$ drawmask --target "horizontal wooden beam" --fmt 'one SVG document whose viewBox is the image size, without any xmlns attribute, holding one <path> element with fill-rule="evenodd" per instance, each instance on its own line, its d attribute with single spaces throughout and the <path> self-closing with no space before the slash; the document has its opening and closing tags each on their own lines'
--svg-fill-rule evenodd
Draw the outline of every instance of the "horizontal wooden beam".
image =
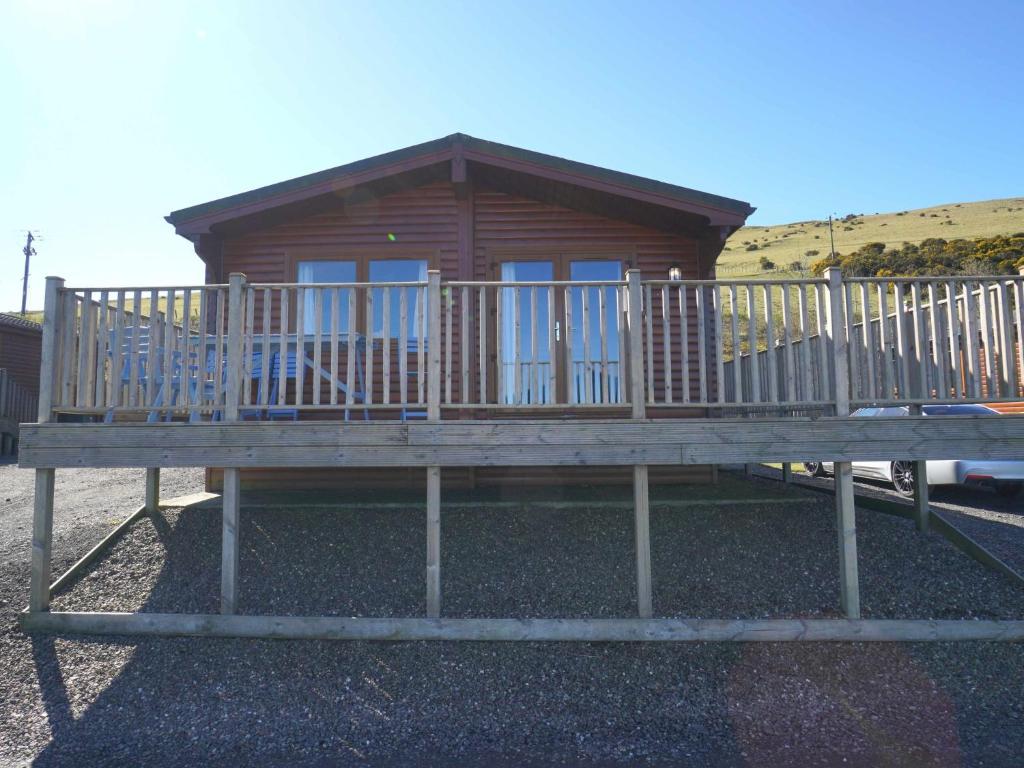
<svg viewBox="0 0 1024 768">
<path fill-rule="evenodd" d="M 667 619 L 486 619 L 370 618 L 124 613 L 25 612 L 19 617 L 24 628 L 33 631 L 115 634 L 174 635 L 300 639 L 381 640 L 604 641 L 860 641 L 1024 641 L 1024 621 L 922 620 L 763 619 L 757 620 Z"/>
<path fill-rule="evenodd" d="M 461 421 L 410 424 L 370 422 L 296 422 L 284 423 L 45 424 L 23 425 L 19 464 L 29 468 L 202 466 L 223 467 L 352 467 L 656 465 L 819 460 L 833 461 L 955 459 L 1015 459 L 1024 454 L 1024 416 L 1003 415 L 974 417 L 818 418 L 601 420 Z"/>
</svg>

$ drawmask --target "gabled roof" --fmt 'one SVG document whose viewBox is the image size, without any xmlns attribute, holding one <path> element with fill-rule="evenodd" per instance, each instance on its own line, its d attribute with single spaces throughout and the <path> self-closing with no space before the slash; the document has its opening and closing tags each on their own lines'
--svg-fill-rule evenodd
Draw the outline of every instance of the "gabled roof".
<svg viewBox="0 0 1024 768">
<path fill-rule="evenodd" d="M 634 175 L 455 133 L 446 137 L 172 212 L 165 219 L 175 226 L 177 233 L 188 237 L 206 233 L 219 224 L 320 197 L 403 173 L 451 160 L 454 174 L 457 164 L 463 168 L 468 161 L 630 199 L 703 217 L 712 225 L 740 226 L 755 209 L 745 202 Z"/>
<path fill-rule="evenodd" d="M 43 325 L 27 319 L 18 315 L 4 313 L 0 313 L 0 326 L 9 327 L 32 331 L 37 331 L 41 332 Z"/>
</svg>

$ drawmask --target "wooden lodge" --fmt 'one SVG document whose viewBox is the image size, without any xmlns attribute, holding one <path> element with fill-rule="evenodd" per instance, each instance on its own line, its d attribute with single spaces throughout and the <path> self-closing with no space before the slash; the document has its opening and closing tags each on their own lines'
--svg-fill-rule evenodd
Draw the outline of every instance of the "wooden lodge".
<svg viewBox="0 0 1024 768">
<path fill-rule="evenodd" d="M 1014 458 L 1024 453 L 1024 416 L 850 417 L 859 405 L 1020 401 L 1024 392 L 1024 277 L 845 278 L 834 268 L 820 279 L 715 280 L 715 263 L 725 240 L 753 210 L 747 203 L 458 135 L 172 213 L 168 219 L 207 265 L 205 285 L 113 287 L 47 284 L 38 422 L 22 426 L 21 465 L 37 469 L 31 602 L 24 624 L 41 629 L 307 637 L 531 639 L 912 639 L 1024 637 L 1024 622 L 890 622 L 860 620 L 851 460 L 916 460 L 943 458 Z M 808 460 L 836 461 L 836 503 L 843 620 L 744 622 L 659 620 L 651 576 L 648 485 L 656 477 L 701 479 L 718 463 Z M 608 620 L 444 619 L 440 550 L 442 485 L 563 480 L 574 477 L 627 478 L 634 485 L 637 616 Z M 242 476 L 252 485 L 316 485 L 403 482 L 426 486 L 425 613 L 403 619 L 239 616 L 239 522 Z M 49 611 L 54 472 L 61 467 L 145 467 L 147 512 L 159 509 L 159 468 L 202 465 L 223 489 L 221 615 L 62 614 Z M 918 482 L 917 524 L 927 527 L 927 485 Z"/>
</svg>

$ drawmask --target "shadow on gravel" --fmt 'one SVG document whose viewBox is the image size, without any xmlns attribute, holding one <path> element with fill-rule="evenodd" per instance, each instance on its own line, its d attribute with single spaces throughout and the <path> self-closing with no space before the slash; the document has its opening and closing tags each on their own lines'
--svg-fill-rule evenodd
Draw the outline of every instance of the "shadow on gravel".
<svg viewBox="0 0 1024 768">
<path fill-rule="evenodd" d="M 170 638 L 48 637 L 31 637 L 33 659 L 53 737 L 37 765 L 360 765 L 492 765 L 549 764 L 796 765 L 819 764 L 949 766 L 985 761 L 998 765 L 1024 751 L 1024 719 L 1018 683 L 1024 673 L 1024 649 L 1013 645 L 380 643 Z M 445 510 L 442 514 L 443 614 L 449 616 L 622 616 L 635 610 L 632 514 L 626 509 Z M 655 604 L 658 614 L 725 617 L 836 615 L 835 532 L 831 504 L 825 503 L 652 510 Z M 425 538 L 423 509 L 244 509 L 241 564 L 243 613 L 422 616 Z M 56 609 L 214 612 L 218 609 L 220 521 L 218 510 L 188 509 L 141 522 L 54 604 Z M 1016 616 L 1021 614 L 1021 595 L 934 536 L 921 536 L 904 520 L 859 513 L 863 602 L 866 616 Z"/>
</svg>

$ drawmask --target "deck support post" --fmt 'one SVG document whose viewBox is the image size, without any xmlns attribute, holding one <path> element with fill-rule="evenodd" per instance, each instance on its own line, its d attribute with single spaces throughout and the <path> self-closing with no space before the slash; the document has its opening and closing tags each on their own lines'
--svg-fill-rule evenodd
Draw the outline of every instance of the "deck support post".
<svg viewBox="0 0 1024 768">
<path fill-rule="evenodd" d="M 647 465 L 634 465 L 635 540 L 636 538 L 637 586 L 638 615 L 642 618 L 651 618 L 653 614 L 649 513 L 649 474 Z"/>
<path fill-rule="evenodd" d="M 426 558 L 427 618 L 439 618 L 441 599 L 440 568 L 440 494 L 441 471 L 440 466 L 429 466 L 427 470 L 427 554 Z"/>
<path fill-rule="evenodd" d="M 221 589 L 221 614 L 236 614 L 238 599 L 240 490 L 240 471 L 236 468 L 224 468 L 223 473 L 223 493 L 222 497 L 223 509 L 222 532 Z"/>
<path fill-rule="evenodd" d="M 851 462 L 835 462 L 835 469 L 837 526 L 840 572 L 840 605 L 848 619 L 860 619 L 860 603 L 856 535 L 855 502 Z"/>
<path fill-rule="evenodd" d="M 918 531 L 924 533 L 928 532 L 929 526 L 930 509 L 929 492 L 927 481 L 927 461 L 915 461 L 913 474 L 914 482 L 914 519 Z"/>
<path fill-rule="evenodd" d="M 145 496 L 145 504 L 146 514 L 155 514 L 159 509 L 159 498 L 160 468 L 146 468 Z"/>
<path fill-rule="evenodd" d="M 750 478 L 754 476 L 754 463 L 744 463 L 744 473 L 745 477 Z"/>
<path fill-rule="evenodd" d="M 51 468 L 36 469 L 34 496 L 34 505 L 31 566 L 29 612 L 49 611 L 50 595 L 54 488 L 55 470 Z"/>
<path fill-rule="evenodd" d="M 836 516 L 840 572 L 840 600 L 841 608 L 849 619 L 860 619 L 860 605 L 856 537 L 855 502 L 851 461 L 841 461 L 834 464 Z M 836 416 L 848 416 L 850 412 L 849 341 L 844 303 L 842 274 L 840 269 L 832 267 L 825 270 L 825 277 L 828 282 L 829 298 L 827 322 L 826 328 L 833 358 L 835 391 L 834 396 Z"/>
<path fill-rule="evenodd" d="M 782 465 L 782 478 L 784 483 L 788 484 L 792 483 L 792 464 L 789 462 L 784 462 Z"/>
</svg>

